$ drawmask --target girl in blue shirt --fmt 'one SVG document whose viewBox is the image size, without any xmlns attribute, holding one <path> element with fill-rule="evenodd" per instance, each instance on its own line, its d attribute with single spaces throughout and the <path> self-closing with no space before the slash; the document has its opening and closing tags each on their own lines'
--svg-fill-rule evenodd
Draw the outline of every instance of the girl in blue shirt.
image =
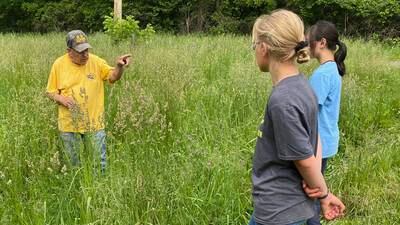
<svg viewBox="0 0 400 225">
<path fill-rule="evenodd" d="M 338 125 L 340 105 L 340 101 L 342 82 L 342 77 L 346 71 L 344 61 L 347 54 L 347 49 L 345 44 L 339 40 L 338 31 L 333 23 L 326 21 L 319 21 L 309 28 L 307 36 L 310 47 L 311 57 L 315 58 L 319 61 L 320 65 L 314 72 L 310 78 L 310 84 L 316 95 L 319 109 L 318 118 L 318 127 L 322 149 L 322 174 L 325 171 L 328 159 L 336 154 L 338 150 L 339 138 L 339 130 Z M 307 225 L 321 225 L 319 217 L 320 209 L 318 202 L 315 207 L 316 212 L 315 216 L 307 221 Z"/>
</svg>

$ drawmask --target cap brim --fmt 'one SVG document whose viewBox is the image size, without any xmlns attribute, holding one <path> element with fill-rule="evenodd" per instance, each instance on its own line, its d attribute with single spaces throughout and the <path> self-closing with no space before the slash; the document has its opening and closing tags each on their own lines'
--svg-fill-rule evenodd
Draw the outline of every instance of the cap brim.
<svg viewBox="0 0 400 225">
<path fill-rule="evenodd" d="M 79 52 L 81 52 L 87 49 L 92 48 L 90 44 L 88 43 L 83 43 L 81 44 L 80 44 L 74 47 L 74 51 L 75 50 Z"/>
</svg>

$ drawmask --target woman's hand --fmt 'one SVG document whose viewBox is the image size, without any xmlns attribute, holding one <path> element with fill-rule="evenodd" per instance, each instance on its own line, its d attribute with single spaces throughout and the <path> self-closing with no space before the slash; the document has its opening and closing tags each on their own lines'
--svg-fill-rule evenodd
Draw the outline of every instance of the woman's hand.
<svg viewBox="0 0 400 225">
<path fill-rule="evenodd" d="M 327 197 L 323 199 L 320 200 L 320 201 L 322 212 L 323 215 L 326 220 L 333 220 L 337 218 L 342 217 L 344 214 L 345 206 L 341 201 L 341 200 L 334 195 L 330 193 L 329 193 Z"/>
</svg>

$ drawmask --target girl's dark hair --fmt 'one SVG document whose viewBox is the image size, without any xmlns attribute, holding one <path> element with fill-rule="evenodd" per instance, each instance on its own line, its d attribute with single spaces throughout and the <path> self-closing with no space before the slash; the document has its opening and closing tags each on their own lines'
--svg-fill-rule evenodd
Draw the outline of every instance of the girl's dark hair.
<svg viewBox="0 0 400 225">
<path fill-rule="evenodd" d="M 309 41 L 312 48 L 315 41 L 321 41 L 322 38 L 325 38 L 327 42 L 327 46 L 330 50 L 334 51 L 339 47 L 337 51 L 335 52 L 334 57 L 336 63 L 338 68 L 339 73 L 342 77 L 345 74 L 346 70 L 344 62 L 347 54 L 347 48 L 345 44 L 339 40 L 339 35 L 337 30 L 334 24 L 330 22 L 321 20 L 316 23 L 309 28 L 308 33 Z"/>
</svg>

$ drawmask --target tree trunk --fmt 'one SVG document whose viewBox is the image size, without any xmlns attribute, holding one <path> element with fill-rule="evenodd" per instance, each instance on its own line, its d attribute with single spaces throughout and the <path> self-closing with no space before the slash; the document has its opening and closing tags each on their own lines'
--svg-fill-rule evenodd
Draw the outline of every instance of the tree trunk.
<svg viewBox="0 0 400 225">
<path fill-rule="evenodd" d="M 122 17 L 122 0 L 114 0 L 114 19 L 121 19 Z"/>
</svg>

